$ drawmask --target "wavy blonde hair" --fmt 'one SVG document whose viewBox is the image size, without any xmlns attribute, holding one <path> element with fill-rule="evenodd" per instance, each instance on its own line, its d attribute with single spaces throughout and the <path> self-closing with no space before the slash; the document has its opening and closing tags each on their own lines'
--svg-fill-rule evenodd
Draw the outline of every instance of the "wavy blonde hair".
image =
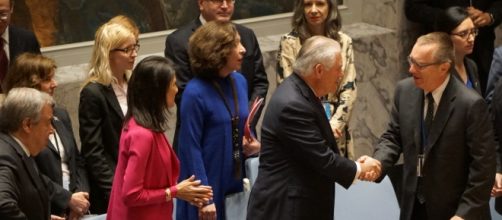
<svg viewBox="0 0 502 220">
<path fill-rule="evenodd" d="M 131 31 L 130 29 L 120 24 L 116 23 L 109 22 L 104 24 L 96 31 L 94 45 L 92 55 L 89 66 L 89 77 L 85 84 L 92 82 L 96 82 L 107 86 L 111 84 L 113 78 L 113 74 L 111 70 L 110 63 L 110 52 L 124 44 L 128 39 L 133 38 L 135 39 L 135 35 Z M 126 79 L 128 79 L 131 73 L 129 69 L 126 73 Z"/>
</svg>

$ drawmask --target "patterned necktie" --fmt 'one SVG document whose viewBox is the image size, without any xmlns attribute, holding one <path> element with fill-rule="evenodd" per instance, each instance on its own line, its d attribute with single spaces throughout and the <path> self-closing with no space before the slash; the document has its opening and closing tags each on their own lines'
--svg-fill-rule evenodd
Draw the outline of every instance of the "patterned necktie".
<svg viewBox="0 0 502 220">
<path fill-rule="evenodd" d="M 4 80 L 8 70 L 8 60 L 7 55 L 4 49 L 4 45 L 5 43 L 3 38 L 0 38 L 0 83 L 3 83 Z M 0 93 L 2 93 L 3 92 L 0 85 Z"/>
</svg>

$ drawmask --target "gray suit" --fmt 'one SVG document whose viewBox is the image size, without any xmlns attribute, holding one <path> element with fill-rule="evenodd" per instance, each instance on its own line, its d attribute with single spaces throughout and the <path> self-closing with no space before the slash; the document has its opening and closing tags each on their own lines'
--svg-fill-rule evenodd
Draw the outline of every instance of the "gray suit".
<svg viewBox="0 0 502 220">
<path fill-rule="evenodd" d="M 475 91 L 469 89 L 454 77 L 450 77 L 439 104 L 430 131 L 428 143 L 425 147 L 425 156 L 423 184 L 424 194 L 426 200 L 425 205 L 429 219 L 448 219 L 456 215 L 469 219 L 490 219 L 490 213 L 488 203 L 495 172 L 495 146 L 492 128 L 485 102 Z M 418 180 L 416 171 L 418 150 L 422 147 L 421 129 L 424 94 L 422 90 L 415 86 L 412 77 L 400 81 L 395 92 L 394 103 L 388 128 L 379 141 L 374 154 L 374 158 L 381 161 L 384 174 L 397 161 L 400 153 L 404 154 L 402 204 L 400 219 L 405 220 L 412 219 L 412 213 L 415 205 Z"/>
</svg>

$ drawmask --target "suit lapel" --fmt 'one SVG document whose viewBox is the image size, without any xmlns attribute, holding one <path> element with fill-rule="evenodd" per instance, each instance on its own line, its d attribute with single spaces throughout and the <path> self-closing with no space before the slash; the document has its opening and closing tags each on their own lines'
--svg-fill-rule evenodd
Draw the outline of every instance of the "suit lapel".
<svg viewBox="0 0 502 220">
<path fill-rule="evenodd" d="M 311 106 L 314 106 L 314 108 L 317 112 L 316 116 L 320 122 L 321 128 L 321 132 L 323 133 L 323 137 L 326 138 L 327 144 L 339 155 L 339 151 L 336 145 L 336 141 L 332 132 L 332 130 L 325 112 L 324 108 L 321 103 L 318 97 L 314 93 L 310 87 L 296 74 L 291 74 L 293 75 L 289 77 L 293 77 L 295 83 L 298 87 L 301 94 L 307 99 Z"/>
<path fill-rule="evenodd" d="M 68 133 L 65 126 L 64 125 L 56 116 L 53 124 L 55 128 L 62 143 L 59 146 L 59 150 L 64 150 L 66 159 L 68 159 L 69 160 L 72 154 L 69 152 L 69 148 L 71 140 L 68 140 L 67 136 L 72 134 L 68 134 Z M 59 152 L 55 151 L 58 155 L 58 157 L 60 157 Z M 51 142 L 49 145 L 53 146 Z M 56 148 L 54 147 L 53 147 L 54 149 Z"/>
<path fill-rule="evenodd" d="M 416 153 L 420 152 L 420 148 L 422 148 L 422 133 L 423 111 L 423 103 L 424 97 L 423 90 L 419 89 L 415 87 L 412 94 L 412 97 L 410 97 L 409 107 L 407 109 L 411 110 L 412 124 L 414 129 L 413 132 L 413 136 L 415 145 Z"/>
<path fill-rule="evenodd" d="M 450 80 L 447 85 L 443 93 L 437 110 L 432 124 L 432 127 L 429 132 L 429 140 L 426 146 L 426 154 L 428 154 L 437 141 L 441 134 L 448 120 L 454 109 L 452 103 L 455 99 L 455 89 L 456 83 L 461 83 L 450 76 Z"/>
<path fill-rule="evenodd" d="M 124 115 L 121 109 L 120 105 L 116 96 L 111 85 L 107 86 L 100 85 L 102 86 L 104 96 L 107 101 L 110 105 L 114 112 L 122 119 L 124 118 Z"/>
</svg>

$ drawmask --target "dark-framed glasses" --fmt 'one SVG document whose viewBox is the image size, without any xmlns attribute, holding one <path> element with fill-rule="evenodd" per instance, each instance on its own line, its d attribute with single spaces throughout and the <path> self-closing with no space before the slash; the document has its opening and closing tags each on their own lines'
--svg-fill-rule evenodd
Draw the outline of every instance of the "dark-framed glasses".
<svg viewBox="0 0 502 220">
<path fill-rule="evenodd" d="M 132 55 L 133 51 L 138 52 L 140 48 L 140 45 L 138 44 L 136 44 L 129 47 L 125 48 L 116 48 L 111 51 L 121 51 L 129 55 Z"/>
<path fill-rule="evenodd" d="M 220 5 L 222 5 L 225 1 L 227 5 L 234 4 L 235 2 L 235 0 L 207 0 L 215 4 Z"/>
<path fill-rule="evenodd" d="M 458 36 L 463 39 L 467 39 L 471 34 L 474 38 L 475 37 L 478 35 L 479 31 L 477 28 L 473 28 L 473 29 L 463 31 L 455 33 L 451 33 L 451 35 L 455 35 Z"/>
<path fill-rule="evenodd" d="M 415 60 L 410 56 L 408 56 L 407 60 L 410 66 L 414 66 L 420 70 L 422 70 L 429 66 L 431 66 L 441 64 L 445 62 L 446 61 L 440 61 L 429 63 L 420 63 Z"/>
</svg>

